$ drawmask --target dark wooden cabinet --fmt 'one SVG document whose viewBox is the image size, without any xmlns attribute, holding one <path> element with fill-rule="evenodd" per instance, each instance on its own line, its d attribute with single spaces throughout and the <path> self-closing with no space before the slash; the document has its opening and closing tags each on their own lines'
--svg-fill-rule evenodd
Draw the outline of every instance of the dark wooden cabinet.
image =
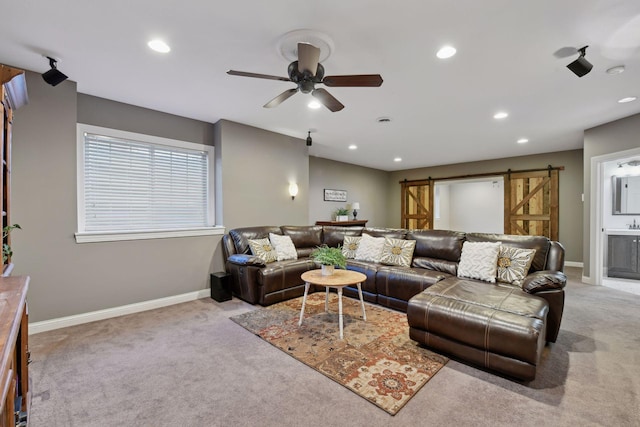
<svg viewBox="0 0 640 427">
<path fill-rule="evenodd" d="M 315 225 L 328 226 L 344 226 L 348 227 L 359 226 L 366 226 L 367 221 L 369 220 L 352 220 L 348 221 L 316 221 Z"/>
<path fill-rule="evenodd" d="M 607 258 L 607 276 L 619 278 L 634 279 L 640 280 L 640 235 L 608 235 Z"/>
</svg>

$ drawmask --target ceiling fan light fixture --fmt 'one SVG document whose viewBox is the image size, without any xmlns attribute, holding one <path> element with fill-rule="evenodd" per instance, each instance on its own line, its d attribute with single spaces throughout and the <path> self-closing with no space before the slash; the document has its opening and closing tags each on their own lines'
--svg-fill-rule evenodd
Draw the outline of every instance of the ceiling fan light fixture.
<svg viewBox="0 0 640 427">
<path fill-rule="evenodd" d="M 322 107 L 322 104 L 314 99 L 307 104 L 308 108 L 313 109 L 318 109 Z"/>
</svg>

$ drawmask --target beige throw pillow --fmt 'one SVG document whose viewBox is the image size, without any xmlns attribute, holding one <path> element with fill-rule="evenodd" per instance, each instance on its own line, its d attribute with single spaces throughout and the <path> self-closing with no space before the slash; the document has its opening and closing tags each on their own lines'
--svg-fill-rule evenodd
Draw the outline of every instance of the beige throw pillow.
<svg viewBox="0 0 640 427">
<path fill-rule="evenodd" d="M 458 277 L 476 279 L 493 283 L 496 283 L 497 265 L 498 255 L 501 244 L 500 242 L 471 242 L 465 241 L 463 244 L 460 262 L 458 268 Z"/>
<path fill-rule="evenodd" d="M 499 252 L 497 264 L 497 280 L 503 282 L 509 283 L 520 286 L 522 281 L 527 275 L 534 258 L 536 250 L 511 247 L 502 245 Z"/>
<path fill-rule="evenodd" d="M 416 240 L 410 240 L 391 238 L 385 238 L 381 259 L 380 263 L 408 267 L 412 264 L 411 263 L 416 244 Z"/>
<path fill-rule="evenodd" d="M 277 235 L 273 233 L 269 233 L 269 239 L 271 243 L 275 249 L 277 256 L 277 261 L 289 260 L 293 259 L 297 259 L 297 252 L 295 247 L 290 237 L 290 236 Z"/>
<path fill-rule="evenodd" d="M 355 259 L 357 250 L 359 246 L 361 240 L 361 236 L 344 236 L 344 239 L 342 248 L 342 252 L 344 256 L 348 259 Z"/>
<path fill-rule="evenodd" d="M 253 239 L 247 240 L 252 254 L 262 259 L 266 263 L 274 262 L 277 258 L 277 254 L 270 241 L 267 237 L 262 239 Z"/>
</svg>

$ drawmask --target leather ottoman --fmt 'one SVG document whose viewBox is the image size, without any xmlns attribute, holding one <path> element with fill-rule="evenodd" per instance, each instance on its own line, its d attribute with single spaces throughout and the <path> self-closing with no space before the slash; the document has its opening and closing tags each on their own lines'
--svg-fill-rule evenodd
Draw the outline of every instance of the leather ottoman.
<svg viewBox="0 0 640 427">
<path fill-rule="evenodd" d="M 546 319 L 549 306 L 544 299 L 524 292 L 518 287 L 474 281 L 450 277 L 431 286 L 408 301 L 407 316 L 412 339 L 430 348 L 487 369 L 524 381 L 535 379 L 536 368 L 545 344 Z"/>
</svg>

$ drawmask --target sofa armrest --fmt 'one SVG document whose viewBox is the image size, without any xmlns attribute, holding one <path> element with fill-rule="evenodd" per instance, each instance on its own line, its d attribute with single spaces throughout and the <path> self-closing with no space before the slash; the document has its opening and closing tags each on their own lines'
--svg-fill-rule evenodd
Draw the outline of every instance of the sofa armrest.
<svg viewBox="0 0 640 427">
<path fill-rule="evenodd" d="M 247 266 L 252 266 L 263 267 L 267 264 L 260 258 L 256 256 L 252 255 L 244 254 L 235 254 L 228 257 L 228 262 L 233 264 Z"/>
<path fill-rule="evenodd" d="M 532 294 L 543 291 L 560 290 L 565 287 L 567 279 L 565 274 L 559 271 L 548 270 L 534 272 L 523 279 L 522 288 L 525 292 Z"/>
</svg>

